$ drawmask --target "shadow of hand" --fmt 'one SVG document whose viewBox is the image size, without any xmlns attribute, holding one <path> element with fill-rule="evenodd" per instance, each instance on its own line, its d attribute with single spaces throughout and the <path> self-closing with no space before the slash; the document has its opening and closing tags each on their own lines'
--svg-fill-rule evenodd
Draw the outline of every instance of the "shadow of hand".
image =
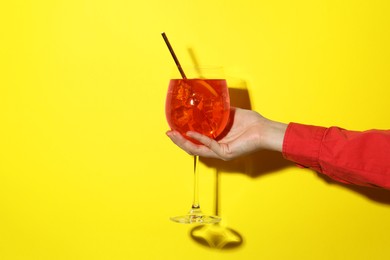
<svg viewBox="0 0 390 260">
<path fill-rule="evenodd" d="M 232 173 L 242 173 L 254 178 L 258 177 L 264 174 L 274 172 L 284 168 L 294 166 L 292 162 L 285 160 L 282 155 L 278 152 L 263 150 L 247 156 L 243 157 L 230 161 L 224 161 L 217 159 L 201 158 L 202 163 L 203 163 L 209 167 L 217 168 L 216 169 L 221 172 Z"/>
<path fill-rule="evenodd" d="M 390 205 L 390 190 L 380 188 L 370 187 L 361 186 L 337 182 L 329 177 L 318 172 L 318 176 L 330 185 L 337 185 L 341 186 L 346 189 L 350 190 L 356 193 L 358 193 L 371 200 L 379 203 L 386 204 Z"/>
</svg>

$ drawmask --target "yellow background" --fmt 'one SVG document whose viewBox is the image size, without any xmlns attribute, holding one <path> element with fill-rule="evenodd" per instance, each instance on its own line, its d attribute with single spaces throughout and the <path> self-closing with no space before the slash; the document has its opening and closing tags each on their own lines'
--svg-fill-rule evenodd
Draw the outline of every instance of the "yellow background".
<svg viewBox="0 0 390 260">
<path fill-rule="evenodd" d="M 172 0 L 132 1 L 72 0 L 26 1 L 1 1 L 0 9 L 0 259 L 382 259 L 390 259 L 390 192 L 340 185 L 306 169 L 300 169 L 273 154 L 266 153 L 229 163 L 203 162 L 201 166 L 200 201 L 205 212 L 213 213 L 217 204 L 223 220 L 222 227 L 234 229 L 243 241 L 230 249 L 209 248 L 190 237 L 192 227 L 169 222 L 169 216 L 186 212 L 190 207 L 192 192 L 192 158 L 171 143 L 165 135 L 167 128 L 164 112 L 165 95 L 174 65 L 160 34 L 165 31 L 183 64 L 191 64 L 190 48 L 201 65 L 223 65 L 228 78 L 233 78 L 249 94 L 251 107 L 269 118 L 287 123 L 291 121 L 327 126 L 336 125 L 355 130 L 374 128 L 389 129 L 390 5 L 387 0 L 322 0 L 272 1 Z M 219 194 L 216 199 L 216 180 Z"/>
</svg>

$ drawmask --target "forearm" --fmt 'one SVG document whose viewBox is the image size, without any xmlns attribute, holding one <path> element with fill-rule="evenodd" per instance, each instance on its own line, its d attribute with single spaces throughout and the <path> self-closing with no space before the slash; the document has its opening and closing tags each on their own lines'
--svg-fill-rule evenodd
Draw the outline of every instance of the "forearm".
<svg viewBox="0 0 390 260">
<path fill-rule="evenodd" d="M 283 154 L 286 158 L 299 164 L 313 169 L 326 175 L 338 181 L 359 185 L 370 186 L 377 186 L 385 188 L 390 188 L 390 131 L 382 130 L 373 130 L 361 132 L 355 131 L 349 131 L 341 128 L 335 127 L 328 128 L 290 123 L 286 131 L 283 147 Z"/>
</svg>

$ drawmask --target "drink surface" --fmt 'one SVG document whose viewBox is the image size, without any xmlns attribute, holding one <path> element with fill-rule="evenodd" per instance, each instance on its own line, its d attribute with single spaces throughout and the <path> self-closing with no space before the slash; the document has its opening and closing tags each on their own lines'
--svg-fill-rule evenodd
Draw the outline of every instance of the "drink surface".
<svg viewBox="0 0 390 260">
<path fill-rule="evenodd" d="M 228 121 L 230 109 L 230 103 L 226 80 L 222 79 L 172 79 L 170 82 L 166 100 L 166 116 L 169 126 L 183 135 L 188 131 L 195 131 L 214 139 L 223 131 Z"/>
</svg>

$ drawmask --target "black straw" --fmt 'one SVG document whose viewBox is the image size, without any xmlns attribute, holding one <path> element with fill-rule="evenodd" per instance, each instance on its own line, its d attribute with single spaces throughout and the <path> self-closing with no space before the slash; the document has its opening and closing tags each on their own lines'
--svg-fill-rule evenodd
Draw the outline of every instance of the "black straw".
<svg viewBox="0 0 390 260">
<path fill-rule="evenodd" d="M 162 32 L 162 36 L 170 52 L 181 75 L 183 79 L 186 79 L 186 76 L 178 60 L 168 39 L 165 33 L 166 32 Z"/>
</svg>

